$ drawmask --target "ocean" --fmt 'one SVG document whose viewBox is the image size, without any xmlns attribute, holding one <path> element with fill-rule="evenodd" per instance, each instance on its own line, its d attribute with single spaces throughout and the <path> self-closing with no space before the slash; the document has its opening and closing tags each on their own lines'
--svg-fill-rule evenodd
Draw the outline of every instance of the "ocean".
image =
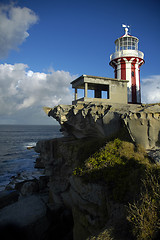
<svg viewBox="0 0 160 240">
<path fill-rule="evenodd" d="M 34 168 L 36 157 L 37 159 L 38 155 L 33 149 L 29 150 L 26 148 L 30 146 L 35 146 L 38 141 L 44 139 L 50 139 L 55 138 L 63 136 L 60 131 L 60 126 L 54 125 L 39 126 L 33 125 L 0 125 L 0 191 L 5 189 L 5 187 L 10 181 L 11 177 L 17 175 L 17 173 L 28 172 L 28 173 L 41 171 Z"/>
</svg>

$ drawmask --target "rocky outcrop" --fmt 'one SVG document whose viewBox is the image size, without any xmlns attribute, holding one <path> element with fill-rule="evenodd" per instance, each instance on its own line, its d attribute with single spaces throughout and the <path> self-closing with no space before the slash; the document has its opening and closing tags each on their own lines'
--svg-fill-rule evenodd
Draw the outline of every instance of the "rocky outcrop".
<svg viewBox="0 0 160 240">
<path fill-rule="evenodd" d="M 132 139 L 132 141 L 142 145 L 147 149 L 149 149 L 160 146 L 160 104 L 144 105 L 124 104 L 115 104 L 109 105 L 88 103 L 90 104 L 83 103 L 79 103 L 76 105 L 59 105 L 51 109 L 47 109 L 48 116 L 52 116 L 54 118 L 59 122 L 61 126 L 61 130 L 65 136 L 71 136 L 75 138 L 94 137 L 105 137 L 109 139 L 117 136 L 126 139 Z"/>
<path fill-rule="evenodd" d="M 6 193 L 2 194 L 2 208 L 0 212 L 0 224 L 10 222 L 15 223 L 29 234 L 29 239 L 34 239 L 45 240 L 49 239 L 82 240 L 89 240 L 91 236 L 96 236 L 99 234 L 107 236 L 114 235 L 114 239 L 122 240 L 127 240 L 132 239 L 127 236 L 126 207 L 125 203 L 114 199 L 111 195 L 112 183 L 108 186 L 101 178 L 101 182 L 83 181 L 83 178 L 73 174 L 75 168 L 83 163 L 90 156 L 105 145 L 106 141 L 116 138 L 119 138 L 143 145 L 148 150 L 148 154 L 158 163 L 160 162 L 160 153 L 159 149 L 160 145 L 160 104 L 148 105 L 128 105 L 117 104 L 111 105 L 91 104 L 85 104 L 81 103 L 76 105 L 60 105 L 52 109 L 46 109 L 47 114 L 53 117 L 60 123 L 62 131 L 65 137 L 49 140 L 41 140 L 36 144 L 35 151 L 40 154 L 35 166 L 44 169 L 45 175 L 38 179 L 34 177 L 29 179 L 22 174 L 14 178 L 7 187 L 8 190 L 14 190 L 16 194 L 13 203 L 7 195 L 8 203 L 4 206 L 4 201 L 6 198 Z M 120 189 L 117 194 L 121 193 L 120 190 L 129 192 L 119 184 Z M 124 169 L 124 174 L 128 173 L 128 169 Z M 103 239 L 113 239 L 112 237 L 104 237 Z M 134 173 L 139 175 L 139 172 Z M 134 185 L 132 181 L 130 184 Z M 129 176 L 131 175 L 129 170 Z"/>
<path fill-rule="evenodd" d="M 67 240 L 71 240 L 72 236 L 73 220 L 71 211 L 66 209 L 64 205 L 58 206 L 55 204 L 49 203 L 49 197 L 48 186 L 49 176 L 40 176 L 38 179 L 36 175 L 31 175 L 22 172 L 13 177 L 10 183 L 6 186 L 6 190 L 0 192 L 0 231 L 2 239 L 7 239 L 11 238 L 15 239 L 34 240 L 62 239 Z"/>
<path fill-rule="evenodd" d="M 74 222 L 74 235 L 73 239 L 77 240 L 82 239 L 86 239 L 91 233 L 95 227 L 98 228 L 103 226 L 106 217 L 105 206 L 106 201 L 105 200 L 104 189 L 98 185 L 96 186 L 89 184 L 82 184 L 80 180 L 77 178 L 72 177 L 73 171 L 76 166 L 89 155 L 91 150 L 94 152 L 96 148 L 93 146 L 97 144 L 89 140 L 75 140 L 71 138 L 61 138 L 58 139 L 39 141 L 36 146 L 35 150 L 40 153 L 40 157 L 45 167 L 46 171 L 46 175 L 48 175 L 50 179 L 49 184 L 49 204 L 55 206 L 53 207 L 58 209 L 62 208 L 66 208 L 72 211 L 73 218 Z"/>
<path fill-rule="evenodd" d="M 89 237 L 100 232 L 105 227 L 108 229 L 112 228 L 116 225 L 116 231 L 119 231 L 121 236 L 117 239 L 131 239 L 126 237 L 127 233 L 126 228 L 127 228 L 126 217 L 126 209 L 125 204 L 121 204 L 121 202 L 117 202 L 112 200 L 109 188 L 112 188 L 103 182 L 84 182 L 82 178 L 73 175 L 74 169 L 83 162 L 88 157 L 103 145 L 105 143 L 99 139 L 78 139 L 76 140 L 72 138 L 60 138 L 58 139 L 39 141 L 36 146 L 35 150 L 40 154 L 40 157 L 46 169 L 46 173 L 49 177 L 49 204 L 55 206 L 53 207 L 59 209 L 61 208 L 68 209 L 72 212 L 74 224 L 73 231 L 73 240 L 85 240 Z"/>
<path fill-rule="evenodd" d="M 63 138 L 49 140 L 39 141 L 36 146 L 35 151 L 40 154 L 37 161 L 44 167 L 45 173 L 49 178 L 49 204 L 54 206 L 56 209 L 65 208 L 71 210 L 74 222 L 73 235 L 74 240 L 90 239 L 92 235 L 96 236 L 96 234 L 105 229 L 104 234 L 110 234 L 112 230 L 116 225 L 117 237 L 113 239 L 131 239 L 127 237 L 126 208 L 125 204 L 114 201 L 110 196 L 109 186 L 102 183 L 84 182 L 81 178 L 73 175 L 73 170 L 98 149 L 103 146 L 105 142 L 111 139 L 118 138 L 143 145 L 154 160 L 159 164 L 160 130 L 160 104 L 146 105 L 120 104 L 108 105 L 79 103 L 76 105 L 59 105 L 51 109 L 45 109 L 48 115 L 56 119 L 61 124 L 61 131 L 65 134 Z"/>
</svg>

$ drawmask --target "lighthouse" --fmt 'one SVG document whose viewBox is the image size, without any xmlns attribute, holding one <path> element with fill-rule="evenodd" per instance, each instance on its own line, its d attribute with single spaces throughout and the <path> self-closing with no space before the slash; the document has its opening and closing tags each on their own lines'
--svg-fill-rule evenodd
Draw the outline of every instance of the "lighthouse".
<svg viewBox="0 0 160 240">
<path fill-rule="evenodd" d="M 125 29 L 125 33 L 122 37 L 118 38 L 115 42 L 115 51 L 114 53 L 110 55 L 110 62 L 109 64 L 114 68 L 115 78 L 117 79 L 128 80 L 127 87 L 128 104 L 129 103 L 137 104 L 141 103 L 141 99 L 140 78 L 140 68 L 144 63 L 144 53 L 138 50 L 138 44 L 139 40 L 137 37 L 131 36 L 128 32 L 128 28 L 130 27 L 126 25 L 122 25 Z"/>
</svg>

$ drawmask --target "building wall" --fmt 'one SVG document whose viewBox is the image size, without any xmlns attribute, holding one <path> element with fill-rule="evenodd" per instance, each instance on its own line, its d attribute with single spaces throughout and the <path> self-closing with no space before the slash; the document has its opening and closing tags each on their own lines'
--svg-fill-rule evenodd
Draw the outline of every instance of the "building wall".
<svg viewBox="0 0 160 240">
<path fill-rule="evenodd" d="M 96 87 L 97 85 L 101 85 L 103 90 L 107 85 L 109 87 L 109 91 L 108 92 L 109 98 L 90 98 L 87 96 L 72 102 L 74 104 L 80 101 L 88 102 L 92 102 L 107 103 L 107 104 L 114 103 L 119 103 L 126 104 L 128 103 L 127 94 L 127 85 L 128 81 L 124 80 L 107 78 L 98 77 L 90 76 L 85 75 L 84 77 L 82 76 L 72 82 L 72 87 L 75 88 L 82 88 L 82 84 L 83 84 L 83 88 L 85 88 L 85 83 L 89 84 L 88 85 L 88 90 L 91 89 L 96 91 Z"/>
<path fill-rule="evenodd" d="M 127 83 L 121 82 L 120 81 L 116 82 L 114 80 L 110 86 L 110 98 L 111 102 L 116 103 L 126 103 L 126 104 L 128 103 L 127 94 Z"/>
</svg>

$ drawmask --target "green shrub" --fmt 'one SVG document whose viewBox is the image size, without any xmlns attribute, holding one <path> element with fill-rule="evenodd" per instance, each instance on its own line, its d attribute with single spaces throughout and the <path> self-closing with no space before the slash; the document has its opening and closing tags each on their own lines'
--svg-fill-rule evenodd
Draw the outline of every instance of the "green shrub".
<svg viewBox="0 0 160 240">
<path fill-rule="evenodd" d="M 112 236 L 112 229 L 105 229 L 105 230 L 98 234 L 99 235 L 89 237 L 89 238 L 86 239 L 88 240 L 114 240 L 114 238 Z"/>
<path fill-rule="evenodd" d="M 141 146 L 136 146 L 132 143 L 119 140 L 120 139 L 116 139 L 108 143 L 102 148 L 96 152 L 92 155 L 73 171 L 73 175 L 81 177 L 84 181 L 89 182 L 95 182 L 100 181 L 98 182 L 106 183 L 108 188 L 112 191 L 112 199 L 120 201 L 127 201 L 135 195 L 139 190 L 140 182 L 140 178 L 145 172 L 146 167 L 149 167 L 149 161 L 146 154 L 144 150 Z"/>
<path fill-rule="evenodd" d="M 86 182 L 105 184 L 110 192 L 107 196 L 116 202 L 120 202 L 128 206 L 128 216 L 126 215 L 127 219 L 130 224 L 131 232 L 134 240 L 159 240 L 158 234 L 160 234 L 160 166 L 151 163 L 144 149 L 139 145 L 135 145 L 132 143 L 123 141 L 116 139 L 108 143 L 93 154 L 89 156 L 86 160 L 81 162 L 81 164 L 74 169 L 73 174 L 75 176 L 81 177 L 82 180 Z M 109 233 L 105 232 L 107 238 L 103 238 L 103 235 L 99 235 L 99 238 L 92 237 L 95 239 L 111 239 Z"/>
</svg>

